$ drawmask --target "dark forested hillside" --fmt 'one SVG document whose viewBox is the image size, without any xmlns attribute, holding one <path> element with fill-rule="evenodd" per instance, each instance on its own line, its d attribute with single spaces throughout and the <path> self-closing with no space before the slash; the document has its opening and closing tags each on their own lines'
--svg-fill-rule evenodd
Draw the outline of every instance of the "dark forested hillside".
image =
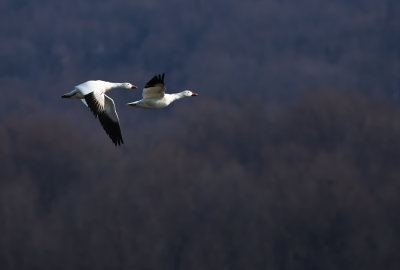
<svg viewBox="0 0 400 270">
<path fill-rule="evenodd" d="M 393 0 L 325 0 L 209 1 L 179 0 L 163 1 L 98 1 L 2 0 L 0 4 L 0 234 L 0 269 L 61 269 L 305 269 L 399 269 L 400 217 L 400 115 L 398 98 L 400 93 L 400 2 Z M 163 110 L 136 110 L 123 104 L 139 99 L 142 92 L 117 90 L 110 93 L 116 102 L 125 144 L 116 148 L 91 114 L 80 102 L 61 99 L 61 95 L 85 80 L 129 81 L 141 87 L 154 75 L 165 71 L 168 92 L 192 89 L 199 93 L 198 97 L 180 101 Z"/>
<path fill-rule="evenodd" d="M 133 128 L 126 128 L 127 145 L 117 149 L 102 138 L 89 134 L 85 141 L 81 140 L 83 130 L 76 130 L 73 123 L 61 124 L 58 116 L 52 118 L 34 114 L 15 125 L 15 118 L 4 121 L 0 131 L 2 173 L 0 214 L 1 218 L 0 263 L 4 269 L 317 269 L 397 269 L 400 265 L 397 254 L 400 239 L 398 214 L 400 177 L 399 109 L 387 101 L 376 101 L 359 94 L 348 95 L 323 92 L 318 95 L 309 95 L 290 105 L 282 105 L 274 108 L 255 103 L 236 106 L 231 103 L 205 99 L 193 105 L 179 104 L 170 119 L 159 120 L 156 127 L 169 127 L 159 130 L 151 124 L 141 124 Z"/>
</svg>

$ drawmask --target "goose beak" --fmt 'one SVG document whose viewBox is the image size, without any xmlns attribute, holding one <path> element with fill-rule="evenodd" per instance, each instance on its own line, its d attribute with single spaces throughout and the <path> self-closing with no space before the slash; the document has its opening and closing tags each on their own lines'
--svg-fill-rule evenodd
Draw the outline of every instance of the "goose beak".
<svg viewBox="0 0 400 270">
<path fill-rule="evenodd" d="M 136 89 L 138 87 L 134 85 L 133 86 L 132 84 L 131 89 Z"/>
<path fill-rule="evenodd" d="M 197 96 L 199 94 L 192 92 L 192 96 Z"/>
</svg>

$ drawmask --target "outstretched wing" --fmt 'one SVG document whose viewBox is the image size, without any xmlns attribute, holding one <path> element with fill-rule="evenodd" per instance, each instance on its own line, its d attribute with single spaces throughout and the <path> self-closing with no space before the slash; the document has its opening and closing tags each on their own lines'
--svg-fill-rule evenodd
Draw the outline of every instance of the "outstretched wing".
<svg viewBox="0 0 400 270">
<path fill-rule="evenodd" d="M 105 86 L 106 82 L 98 80 L 96 81 L 91 80 L 75 86 L 75 89 L 79 91 L 84 97 L 87 105 L 96 117 L 97 117 L 100 112 L 104 110 L 104 96 Z"/>
<path fill-rule="evenodd" d="M 112 99 L 106 95 L 104 95 L 105 104 L 104 106 L 104 110 L 98 114 L 98 117 L 100 122 L 104 129 L 111 139 L 115 145 L 118 145 L 123 144 L 123 141 L 119 123 L 119 119 L 116 110 L 115 105 L 113 99 Z"/>
<path fill-rule="evenodd" d="M 165 92 L 164 78 L 165 74 L 164 73 L 161 75 L 157 75 L 152 78 L 145 86 L 142 93 L 143 99 L 156 99 L 161 98 L 164 96 Z"/>
<path fill-rule="evenodd" d="M 105 94 L 102 94 L 98 92 L 92 92 L 84 96 L 86 103 L 89 108 L 95 116 L 96 117 L 104 111 L 105 107 Z"/>
</svg>

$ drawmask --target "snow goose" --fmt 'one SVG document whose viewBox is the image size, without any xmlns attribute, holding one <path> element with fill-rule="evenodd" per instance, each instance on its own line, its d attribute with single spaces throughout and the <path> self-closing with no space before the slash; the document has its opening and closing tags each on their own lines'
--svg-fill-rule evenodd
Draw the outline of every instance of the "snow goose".
<svg viewBox="0 0 400 270">
<path fill-rule="evenodd" d="M 62 95 L 62 98 L 80 99 L 93 113 L 95 117 L 99 119 L 100 123 L 115 145 L 120 145 L 123 141 L 120 128 L 119 121 L 114 102 L 110 97 L 105 94 L 108 91 L 115 88 L 130 89 L 138 88 L 130 83 L 116 83 L 97 80 L 91 80 L 78 85 L 70 92 Z"/>
<path fill-rule="evenodd" d="M 167 106 L 173 102 L 184 97 L 197 96 L 197 94 L 189 90 L 186 90 L 179 93 L 167 94 L 165 92 L 164 78 L 165 74 L 160 75 L 155 75 L 145 86 L 142 93 L 143 99 L 133 102 L 127 104 L 127 105 L 136 107 L 140 108 L 151 109 L 159 109 L 163 108 Z"/>
</svg>

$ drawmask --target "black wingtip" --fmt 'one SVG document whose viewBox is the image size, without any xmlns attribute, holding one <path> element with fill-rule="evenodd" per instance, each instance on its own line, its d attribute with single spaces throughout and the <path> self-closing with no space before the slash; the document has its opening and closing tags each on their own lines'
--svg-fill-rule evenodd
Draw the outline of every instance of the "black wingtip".
<svg viewBox="0 0 400 270">
<path fill-rule="evenodd" d="M 115 146 L 122 146 L 120 145 L 124 144 L 124 142 L 122 138 L 120 138 L 120 140 L 114 142 Z"/>
<path fill-rule="evenodd" d="M 107 134 L 115 145 L 116 146 L 118 146 L 124 143 L 123 141 L 121 132 L 120 127 L 118 122 L 115 122 L 111 119 L 104 113 L 100 113 L 98 116 L 101 124 L 106 132 Z"/>
<path fill-rule="evenodd" d="M 159 84 L 164 84 L 164 81 L 165 73 L 161 73 L 163 74 L 159 74 L 153 77 L 145 86 L 145 88 L 153 87 L 154 85 Z"/>
<path fill-rule="evenodd" d="M 111 140 L 112 140 L 115 145 L 115 146 L 119 146 L 123 144 L 124 144 L 124 142 L 121 135 L 121 137 L 113 138 L 112 139 L 110 135 Z"/>
</svg>

